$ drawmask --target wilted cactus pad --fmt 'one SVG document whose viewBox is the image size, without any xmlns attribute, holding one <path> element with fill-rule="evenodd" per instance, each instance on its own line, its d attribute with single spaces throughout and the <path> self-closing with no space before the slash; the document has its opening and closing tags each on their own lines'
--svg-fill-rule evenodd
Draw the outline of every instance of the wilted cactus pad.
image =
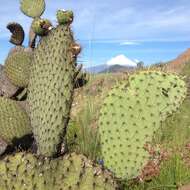
<svg viewBox="0 0 190 190">
<path fill-rule="evenodd" d="M 12 34 L 10 40 L 10 42 L 16 45 L 21 46 L 24 40 L 25 35 L 23 27 L 18 23 L 12 22 L 13 23 L 9 23 L 7 26 L 7 30 L 8 28 Z"/>
<path fill-rule="evenodd" d="M 94 165 L 82 155 L 71 154 L 55 160 L 46 159 L 44 160 L 37 157 L 31 154 L 19 153 L 14 155 L 6 157 L 5 159 L 0 161 L 0 189 L 3 190 L 66 190 L 112 190 L 116 189 L 116 185 L 113 179 L 109 173 Z"/>
<path fill-rule="evenodd" d="M 28 16 L 33 18 L 38 17 L 40 17 L 43 13 L 45 10 L 45 1 L 43 0 L 21 0 L 21 4 L 20 8 L 23 13 Z"/>
<path fill-rule="evenodd" d="M 29 118 L 27 114 L 16 102 L 16 101 L 4 98 L 5 97 L 0 97 L 0 138 L 1 138 L 7 142 L 9 143 L 14 139 L 23 137 L 23 136 L 31 133 L 30 123 Z"/>
<path fill-rule="evenodd" d="M 75 84 L 76 60 L 71 49 L 74 42 L 71 30 L 68 26 L 58 26 L 57 28 L 50 31 L 47 36 L 43 37 L 38 46 L 34 52 L 34 57 L 31 72 L 29 86 L 29 101 L 31 112 L 31 121 L 33 129 L 34 134 L 38 145 L 38 153 L 47 156 L 51 156 L 55 154 L 59 151 L 58 146 L 61 142 L 64 136 L 66 126 L 69 119 L 70 110 L 72 101 L 72 97 Z"/>
<path fill-rule="evenodd" d="M 144 145 L 148 142 L 151 142 L 155 131 L 160 127 L 161 121 L 164 121 L 168 115 L 175 111 L 182 103 L 186 95 L 186 89 L 184 81 L 175 75 L 154 71 L 142 71 L 144 72 L 137 73 L 130 76 L 128 81 L 121 84 L 112 89 L 105 100 L 100 113 L 99 128 L 101 139 L 102 152 L 105 164 L 105 166 L 115 173 L 117 177 L 126 178 L 130 179 L 138 176 L 141 170 L 145 165 L 149 159 L 149 153 L 144 149 Z"/>
<path fill-rule="evenodd" d="M 27 87 L 27 86 L 29 82 L 30 68 L 32 60 L 32 52 L 21 50 L 11 53 L 10 53 L 5 62 L 5 72 L 7 76 L 14 85 L 20 87 Z"/>
</svg>

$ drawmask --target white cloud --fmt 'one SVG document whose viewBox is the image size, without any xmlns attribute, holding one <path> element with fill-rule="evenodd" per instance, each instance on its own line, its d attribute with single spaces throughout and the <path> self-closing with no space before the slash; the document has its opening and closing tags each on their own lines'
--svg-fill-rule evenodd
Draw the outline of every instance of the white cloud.
<svg viewBox="0 0 190 190">
<path fill-rule="evenodd" d="M 56 20 L 55 14 L 57 9 L 61 8 L 74 10 L 75 16 L 73 27 L 76 37 L 80 39 L 120 39 L 125 42 L 126 38 L 126 43 L 120 45 L 135 45 L 133 39 L 141 40 L 160 39 L 166 38 L 167 40 L 173 39 L 188 40 L 190 37 L 190 28 L 189 21 L 190 13 L 189 8 L 190 4 L 190 0 L 177 0 L 169 1 L 161 0 L 155 1 L 149 0 L 141 2 L 143 0 L 120 0 L 120 3 L 114 0 L 104 1 L 98 0 L 94 1 L 84 0 L 78 0 L 77 7 L 75 1 L 67 1 L 57 0 L 56 1 L 47 0 L 47 9 L 43 16 L 45 18 Z M 0 8 L 1 19 L 0 26 L 1 31 L 0 32 L 2 34 L 7 32 L 6 25 L 9 21 L 14 21 L 18 22 L 24 26 L 27 34 L 31 21 L 31 20 L 19 11 L 19 0 L 12 1 L 0 0 L 2 5 Z M 127 40 L 131 40 L 128 43 Z"/>
<path fill-rule="evenodd" d="M 140 45 L 140 43 L 139 42 L 129 41 L 124 41 L 126 42 L 121 42 L 120 44 L 121 46 L 126 45 Z"/>
<path fill-rule="evenodd" d="M 131 66 L 135 67 L 137 64 L 137 63 L 131 60 L 124 55 L 122 54 L 117 56 L 116 56 L 107 61 L 107 63 L 106 64 L 110 66 L 113 65 L 130 66 Z"/>
</svg>

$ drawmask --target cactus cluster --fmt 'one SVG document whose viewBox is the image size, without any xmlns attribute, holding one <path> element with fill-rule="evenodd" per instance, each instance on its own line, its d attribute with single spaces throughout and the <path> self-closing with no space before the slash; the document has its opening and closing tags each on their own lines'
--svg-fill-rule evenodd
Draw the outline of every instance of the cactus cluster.
<svg viewBox="0 0 190 190">
<path fill-rule="evenodd" d="M 143 71 L 134 74 L 129 77 L 128 81 L 121 84 L 112 89 L 106 98 L 100 112 L 99 125 L 99 130 L 101 138 L 102 155 L 103 155 L 105 166 L 115 173 L 117 177 L 130 179 L 137 177 L 150 158 L 148 152 L 144 149 L 144 145 L 148 142 L 151 142 L 154 134 L 160 126 L 161 122 L 165 120 L 167 116 L 175 111 L 182 103 L 186 95 L 186 89 L 184 81 L 175 75 L 156 71 Z"/>
<path fill-rule="evenodd" d="M 21 0 L 20 10 L 26 15 L 33 18 L 30 30 L 29 47 L 27 48 L 22 45 L 24 38 L 24 31 L 21 25 L 17 23 L 10 23 L 7 27 L 12 34 L 10 41 L 16 46 L 10 51 L 5 63 L 3 75 L 15 88 L 9 92 L 9 98 L 0 96 L 0 138 L 10 145 L 14 139 L 18 139 L 28 134 L 32 133 L 35 139 L 34 147 L 26 153 L 21 152 L 6 156 L 0 160 L 0 190 L 53 190 L 113 190 L 118 188 L 113 176 L 113 172 L 118 178 L 125 178 L 129 179 L 137 177 L 150 158 L 149 154 L 144 148 L 145 143 L 152 141 L 154 134 L 164 120 L 171 114 L 176 111 L 183 101 L 186 95 L 186 89 L 184 81 L 176 75 L 157 71 L 143 71 L 130 75 L 128 80 L 123 82 L 112 89 L 106 98 L 100 112 L 99 125 L 102 153 L 105 165 L 110 171 L 98 166 L 84 156 L 73 153 L 70 154 L 66 153 L 66 135 L 73 98 L 74 88 L 81 86 L 88 80 L 86 75 L 81 72 L 81 67 L 77 65 L 77 56 L 81 50 L 80 46 L 75 42 L 70 25 L 74 18 L 72 11 L 58 10 L 57 15 L 58 25 L 54 27 L 50 21 L 41 17 L 45 9 L 45 0 Z M 6 149 L 0 147 L 0 154 Z M 38 44 L 36 41 L 37 35 L 40 39 Z M 6 90 L 3 85 L 4 94 L 6 94 Z"/>
<path fill-rule="evenodd" d="M 29 116 L 31 120 L 31 124 L 38 146 L 38 153 L 43 155 L 50 156 L 56 154 L 60 151 L 60 147 L 66 132 L 66 127 L 69 120 L 70 109 L 72 102 L 73 91 L 78 81 L 78 77 L 81 67 L 77 68 L 77 64 L 76 62 L 77 56 L 80 52 L 80 47 L 74 40 L 70 25 L 73 20 L 73 15 L 72 11 L 67 11 L 59 10 L 57 14 L 59 18 L 58 23 L 61 23 L 54 28 L 49 20 L 40 18 L 45 9 L 45 0 L 34 1 L 28 0 L 21 0 L 21 11 L 28 16 L 33 18 L 30 35 L 29 46 L 27 49 L 22 45 L 24 38 L 24 31 L 21 25 L 17 23 L 11 23 L 6 27 L 10 30 L 12 34 L 10 42 L 17 46 L 11 49 L 5 62 L 4 72 L 7 80 L 15 89 L 9 92 L 9 97 L 13 99 L 22 100 L 24 96 L 29 104 Z M 36 43 L 35 39 L 37 35 L 41 38 L 36 48 Z M 2 89 L 4 94 L 6 93 L 7 89 Z M 62 22 L 61 20 L 66 20 L 66 22 Z"/>
<path fill-rule="evenodd" d="M 112 190 L 116 189 L 116 184 L 113 179 L 110 173 L 101 169 L 101 168 L 90 162 L 87 158 L 82 155 L 78 155 L 74 153 L 55 159 L 42 159 L 29 153 L 16 153 L 15 155 L 9 156 L 0 161 L 0 189 L 3 190 L 13 189 L 16 190 L 53 190 L 51 189 L 58 190 L 64 189 L 69 190 L 71 189 L 76 190 L 91 190 L 89 189 L 98 190 Z"/>
<path fill-rule="evenodd" d="M 73 153 L 59 157 L 62 152 L 62 144 L 66 135 L 67 127 L 69 121 L 74 89 L 76 87 L 77 77 L 81 71 L 81 67 L 77 67 L 77 56 L 80 52 L 80 47 L 75 41 L 70 26 L 73 20 L 73 13 L 70 11 L 58 11 L 57 16 L 59 25 L 53 28 L 51 23 L 46 19 L 40 18 L 45 9 L 45 4 L 44 0 L 21 0 L 21 9 L 24 14 L 34 19 L 31 26 L 29 48 L 22 47 L 24 36 L 24 32 L 22 28 L 18 23 L 10 24 L 6 27 L 12 32 L 10 42 L 17 46 L 10 51 L 5 63 L 4 72 L 11 84 L 18 87 L 18 91 L 11 95 L 10 98 L 0 97 L 0 137 L 6 144 L 0 149 L 1 153 L 5 151 L 7 143 L 11 144 L 13 140 L 18 139 L 28 134 L 33 133 L 35 139 L 37 152 L 33 146 L 32 150 L 34 154 L 22 152 L 7 156 L 0 161 L 0 190 L 10 190 L 48 190 L 52 189 L 59 190 L 63 189 L 100 190 L 107 190 L 116 189 L 117 185 L 111 173 L 98 166 L 84 156 Z M 35 40 L 37 35 L 41 38 L 37 45 Z M 28 102 L 21 102 L 24 96 Z"/>
</svg>

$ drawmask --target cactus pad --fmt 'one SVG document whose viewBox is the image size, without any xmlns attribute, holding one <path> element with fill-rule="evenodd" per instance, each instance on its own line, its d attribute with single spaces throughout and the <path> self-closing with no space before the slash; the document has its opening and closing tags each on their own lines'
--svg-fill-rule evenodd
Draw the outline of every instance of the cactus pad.
<svg viewBox="0 0 190 190">
<path fill-rule="evenodd" d="M 142 102 L 143 101 L 147 103 L 150 108 L 157 109 L 157 112 L 159 112 L 162 120 L 164 121 L 168 115 L 169 115 L 176 111 L 181 105 L 185 98 L 187 94 L 187 88 L 185 82 L 178 76 L 174 74 L 156 71 L 142 71 L 132 75 L 129 78 L 129 82 L 130 86 L 129 86 L 128 90 L 134 92 L 136 97 L 140 98 Z M 155 107 L 156 105 L 156 108 L 152 108 Z"/>
<path fill-rule="evenodd" d="M 38 17 L 40 17 L 43 13 L 45 10 L 45 1 L 43 0 L 21 0 L 21 3 L 20 8 L 23 13 L 28 16 L 33 18 Z"/>
<path fill-rule="evenodd" d="M 13 139 L 20 138 L 26 135 L 31 133 L 30 123 L 29 118 L 25 111 L 15 102 L 17 101 L 12 100 L 2 97 L 0 97 L 0 138 L 1 138 L 6 141 L 6 142 L 11 143 Z"/>
<path fill-rule="evenodd" d="M 51 156 L 55 154 L 59 151 L 60 146 L 59 146 L 65 135 L 65 131 L 67 124 L 69 120 L 70 108 L 71 108 L 73 92 L 75 84 L 76 74 L 76 59 L 73 54 L 72 49 L 74 42 L 73 38 L 72 33 L 69 27 L 61 25 L 54 29 L 49 32 L 47 36 L 43 37 L 38 46 L 34 52 L 34 57 L 32 66 L 30 79 L 29 86 L 29 102 L 31 110 L 31 121 L 35 137 L 38 144 L 38 153 L 47 156 Z"/>
<path fill-rule="evenodd" d="M 22 45 L 22 44 L 24 40 L 25 34 L 23 28 L 20 24 L 16 23 L 10 23 L 7 25 L 7 29 L 9 29 L 9 30 L 12 34 L 11 39 L 10 37 L 10 42 L 16 45 Z"/>
<path fill-rule="evenodd" d="M 49 190 L 59 190 L 63 189 L 67 190 L 71 189 L 76 190 L 112 190 L 116 189 L 116 185 L 112 178 L 110 173 L 101 169 L 85 158 L 84 156 L 75 154 L 67 155 L 61 158 L 54 160 L 47 159 L 43 160 L 31 154 L 18 153 L 14 155 L 6 157 L 5 159 L 0 161 L 0 190 L 7 190 L 9 189 L 14 190 Z"/>
<path fill-rule="evenodd" d="M 27 87 L 29 80 L 30 69 L 32 58 L 32 52 L 26 51 L 20 50 L 22 51 L 17 51 L 13 53 L 9 54 L 5 62 L 5 72 L 7 76 L 14 85 L 20 87 Z"/>
<path fill-rule="evenodd" d="M 52 25 L 50 21 L 47 19 L 36 18 L 32 23 L 32 29 L 37 35 L 42 36 L 46 35 L 49 31 L 49 29 Z"/>
<path fill-rule="evenodd" d="M 166 117 L 173 112 L 180 106 L 184 99 L 186 94 L 186 89 L 184 81 L 177 76 L 170 74 L 154 71 L 144 71 L 131 75 L 128 80 L 128 81 L 121 84 L 112 89 L 105 100 L 100 113 L 99 126 L 99 130 L 101 138 L 102 152 L 104 160 L 105 166 L 115 173 L 117 177 L 132 179 L 138 176 L 141 170 L 146 164 L 150 158 L 148 152 L 144 149 L 144 145 L 148 142 L 151 142 L 154 134 Z"/>
<path fill-rule="evenodd" d="M 56 16 L 57 16 L 57 20 L 59 24 L 64 24 L 62 25 L 67 24 L 68 24 L 72 23 L 73 19 L 73 12 L 72 11 L 68 11 L 58 10 Z"/>
</svg>

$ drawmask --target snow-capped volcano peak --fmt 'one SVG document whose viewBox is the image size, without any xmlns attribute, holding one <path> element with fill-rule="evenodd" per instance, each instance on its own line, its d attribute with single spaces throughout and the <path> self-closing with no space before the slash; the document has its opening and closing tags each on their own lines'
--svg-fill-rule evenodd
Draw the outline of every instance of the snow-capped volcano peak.
<svg viewBox="0 0 190 190">
<path fill-rule="evenodd" d="M 132 67 L 136 67 L 137 66 L 137 62 L 130 59 L 125 56 L 126 55 L 121 54 L 121 55 L 116 56 L 107 61 L 107 63 L 106 63 L 108 66 L 117 65 Z"/>
</svg>

